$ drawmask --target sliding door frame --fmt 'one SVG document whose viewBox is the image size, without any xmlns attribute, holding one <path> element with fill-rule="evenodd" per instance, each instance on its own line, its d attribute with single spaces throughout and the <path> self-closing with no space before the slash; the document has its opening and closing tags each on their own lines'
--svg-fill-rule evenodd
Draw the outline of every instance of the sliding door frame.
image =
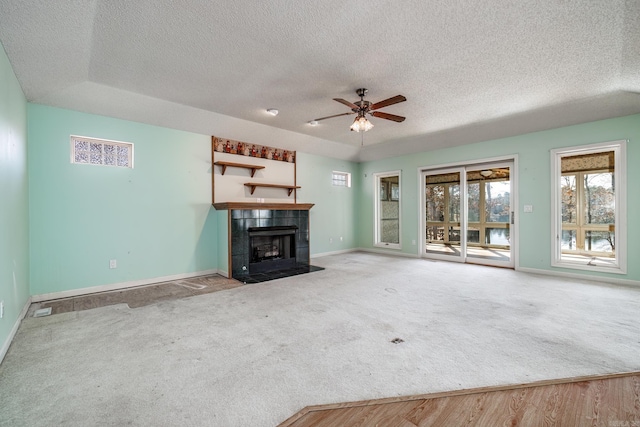
<svg viewBox="0 0 640 427">
<path fill-rule="evenodd" d="M 467 238 L 466 234 L 467 210 L 466 172 L 461 174 L 460 185 L 464 195 L 461 204 L 461 236 L 460 249 L 462 253 L 460 257 L 450 256 L 440 256 L 426 255 L 426 190 L 426 174 L 436 174 L 460 169 L 465 170 L 472 168 L 481 167 L 486 164 L 505 162 L 513 162 L 513 167 L 510 175 L 511 185 L 513 190 L 510 195 L 511 208 L 513 219 L 511 238 L 513 268 L 519 268 L 519 236 L 520 232 L 518 186 L 518 154 L 504 156 L 442 164 L 418 167 L 418 197 L 419 201 L 418 212 L 420 235 L 418 249 L 421 258 L 437 259 L 462 262 L 479 263 L 475 260 L 469 260 L 466 256 L 466 244 Z M 486 265 L 493 265 L 493 262 L 481 262 Z M 463 227 L 462 220 L 465 223 Z"/>
</svg>

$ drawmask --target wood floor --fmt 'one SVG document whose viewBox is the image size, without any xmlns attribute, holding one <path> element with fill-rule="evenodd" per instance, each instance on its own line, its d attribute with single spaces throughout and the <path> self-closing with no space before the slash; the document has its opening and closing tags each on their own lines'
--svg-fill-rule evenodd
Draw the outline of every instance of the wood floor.
<svg viewBox="0 0 640 427">
<path fill-rule="evenodd" d="M 506 387 L 497 387 L 368 401 L 308 407 L 282 423 L 279 427 L 326 427 L 330 426 L 355 427 L 382 426 L 386 427 L 463 426 L 493 427 L 500 426 L 549 426 L 640 427 L 640 372 L 603 376 L 597 376 L 542 382 Z"/>
</svg>

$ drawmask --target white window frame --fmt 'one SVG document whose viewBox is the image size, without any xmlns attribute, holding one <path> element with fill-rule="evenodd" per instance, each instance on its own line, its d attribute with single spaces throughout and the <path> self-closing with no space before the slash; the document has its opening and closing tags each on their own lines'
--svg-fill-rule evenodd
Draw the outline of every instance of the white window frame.
<svg viewBox="0 0 640 427">
<path fill-rule="evenodd" d="M 396 170 L 387 172 L 375 173 L 373 174 L 374 180 L 374 246 L 383 248 L 401 250 L 402 248 L 402 177 L 401 170 Z M 393 176 L 398 176 L 398 190 L 400 195 L 399 199 L 398 214 L 398 244 L 392 243 L 381 242 L 380 217 L 381 212 L 380 211 L 380 179 Z"/>
<path fill-rule="evenodd" d="M 627 199 L 626 140 L 613 141 L 572 147 L 560 148 L 551 150 L 551 166 L 552 170 L 551 183 L 551 217 L 552 221 L 551 248 L 552 257 L 551 262 L 552 267 L 557 267 L 589 271 L 622 274 L 627 274 L 627 212 L 626 203 Z M 580 263 L 562 259 L 561 237 L 562 233 L 562 204 L 561 179 L 562 175 L 561 162 L 563 157 L 597 153 L 614 151 L 614 177 L 616 185 L 615 196 L 615 226 L 616 260 L 615 264 L 611 266 L 595 265 L 589 265 L 583 262 Z"/>
<path fill-rule="evenodd" d="M 70 135 L 70 159 L 71 163 L 76 164 L 99 166 L 103 166 L 134 169 L 134 143 L 110 140 L 74 135 Z M 88 162 L 80 162 L 76 161 L 76 142 L 79 141 L 104 145 L 101 155 L 101 163 L 93 163 L 89 160 Z M 128 166 L 118 165 L 117 162 L 117 154 L 116 157 L 116 164 L 113 165 L 105 164 L 104 159 L 104 146 L 108 146 L 106 145 L 113 146 L 117 151 L 117 147 L 123 147 L 125 146 L 129 148 L 128 153 Z"/>
<path fill-rule="evenodd" d="M 333 186 L 349 188 L 351 187 L 351 173 L 347 172 L 337 171 L 332 171 L 332 184 Z M 335 179 L 338 177 L 344 177 L 344 179 Z"/>
</svg>

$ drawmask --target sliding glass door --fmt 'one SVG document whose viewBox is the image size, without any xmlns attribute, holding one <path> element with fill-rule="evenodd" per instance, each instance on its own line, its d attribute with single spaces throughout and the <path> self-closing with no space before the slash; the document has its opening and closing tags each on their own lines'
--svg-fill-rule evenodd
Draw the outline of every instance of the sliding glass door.
<svg viewBox="0 0 640 427">
<path fill-rule="evenodd" d="M 448 170 L 443 170 L 425 175 L 426 229 L 425 253 L 436 258 L 454 259 L 458 261 L 463 261 L 461 246 L 461 224 L 462 216 L 461 179 L 464 173 L 463 169 L 457 168 Z"/>
<path fill-rule="evenodd" d="M 425 209 L 423 218 L 425 219 L 424 257 L 507 267 L 513 267 L 513 239 L 512 176 L 513 162 L 504 162 L 465 166 L 440 170 L 428 171 L 423 173 Z"/>
<path fill-rule="evenodd" d="M 511 200 L 512 188 L 510 176 L 511 172 L 511 165 L 505 164 L 479 168 L 475 167 L 467 168 L 467 197 L 468 201 L 467 256 L 470 262 L 486 263 L 487 260 L 506 264 L 513 267 L 511 250 L 512 212 Z"/>
</svg>

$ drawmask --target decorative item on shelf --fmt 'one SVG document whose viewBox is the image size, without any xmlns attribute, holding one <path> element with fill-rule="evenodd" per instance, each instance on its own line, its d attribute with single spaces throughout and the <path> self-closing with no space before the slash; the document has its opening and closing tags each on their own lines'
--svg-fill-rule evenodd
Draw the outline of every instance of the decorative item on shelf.
<svg viewBox="0 0 640 427">
<path fill-rule="evenodd" d="M 290 163 L 294 162 L 294 153 L 286 150 L 285 149 L 282 160 Z"/>
<path fill-rule="evenodd" d="M 268 146 L 254 144 L 250 144 L 246 142 L 237 141 L 214 137 L 213 149 L 217 152 L 222 152 L 271 160 L 278 161 L 283 161 L 293 163 L 295 159 L 293 151 L 289 151 Z"/>
</svg>

